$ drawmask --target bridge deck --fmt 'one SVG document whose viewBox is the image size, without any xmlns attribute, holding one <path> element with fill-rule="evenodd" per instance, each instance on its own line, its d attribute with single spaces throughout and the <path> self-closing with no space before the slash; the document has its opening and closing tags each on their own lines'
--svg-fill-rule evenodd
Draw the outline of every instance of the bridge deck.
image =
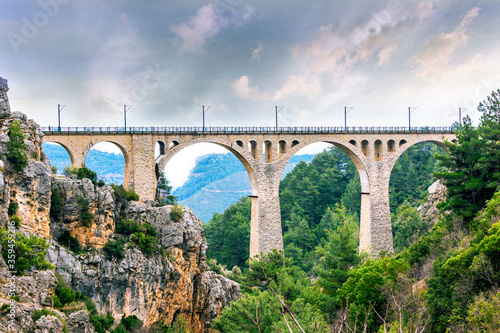
<svg viewBox="0 0 500 333">
<path fill-rule="evenodd" d="M 338 134 L 387 133 L 401 134 L 406 133 L 433 133 L 454 134 L 454 128 L 450 127 L 352 127 L 281 127 L 277 128 L 273 127 L 179 127 L 77 127 L 42 127 L 41 129 L 44 133 L 49 135 L 68 134 L 124 134 L 128 133 L 133 134 Z"/>
</svg>

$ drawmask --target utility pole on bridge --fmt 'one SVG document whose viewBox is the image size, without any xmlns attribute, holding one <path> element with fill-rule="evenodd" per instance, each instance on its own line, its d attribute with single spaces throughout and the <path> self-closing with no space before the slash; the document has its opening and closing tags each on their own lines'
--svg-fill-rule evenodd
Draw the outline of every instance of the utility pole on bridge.
<svg viewBox="0 0 500 333">
<path fill-rule="evenodd" d="M 275 106 L 276 122 L 276 132 L 278 129 L 278 113 L 285 107 L 283 106 Z M 278 111 L 278 107 L 280 108 Z"/>
<path fill-rule="evenodd" d="M 208 106 L 202 105 L 203 117 L 203 133 L 205 130 L 205 113 L 209 111 L 208 110 L 213 106 Z M 206 111 L 205 109 L 206 106 Z"/>
<path fill-rule="evenodd" d="M 127 105 L 124 105 L 124 132 L 126 133 L 127 128 L 126 119 L 126 114 L 130 109 L 133 105 L 130 105 L 127 109 Z"/>
<path fill-rule="evenodd" d="M 345 127 L 345 131 L 347 131 L 347 120 L 346 122 L 347 113 L 348 113 L 355 107 L 350 107 L 344 106 L 344 113 Z"/>
<path fill-rule="evenodd" d="M 408 108 L 409 124 L 409 131 L 411 131 L 411 113 L 418 107 L 410 107 Z"/>
<path fill-rule="evenodd" d="M 67 105 L 62 105 L 58 104 L 58 131 L 61 132 L 61 127 L 60 116 L 61 112 L 64 108 Z"/>
</svg>

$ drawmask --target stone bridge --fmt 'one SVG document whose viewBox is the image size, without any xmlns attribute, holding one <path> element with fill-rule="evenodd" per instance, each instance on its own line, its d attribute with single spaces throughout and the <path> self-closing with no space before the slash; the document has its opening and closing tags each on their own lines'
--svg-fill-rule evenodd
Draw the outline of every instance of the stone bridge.
<svg viewBox="0 0 500 333">
<path fill-rule="evenodd" d="M 134 189 L 142 201 L 153 200 L 155 196 L 157 181 L 162 170 L 174 155 L 186 147 L 199 143 L 213 143 L 224 147 L 236 156 L 244 166 L 250 179 L 252 193 L 250 255 L 254 256 L 262 251 L 267 252 L 274 248 L 283 249 L 279 191 L 281 175 L 288 161 L 301 149 L 313 143 L 322 142 L 330 143 L 344 151 L 354 163 L 358 171 L 361 183 L 360 250 L 376 255 L 380 250 L 393 251 L 393 246 L 389 200 L 389 182 L 392 168 L 400 155 L 411 146 L 420 142 L 432 142 L 444 148 L 444 140 L 455 141 L 455 136 L 450 128 L 337 128 L 327 127 L 305 128 L 175 128 L 85 128 L 42 129 L 45 134 L 43 141 L 57 143 L 64 147 L 69 154 L 73 166 L 84 167 L 86 154 L 95 145 L 101 142 L 114 143 L 122 152 L 125 160 L 124 185 L 125 189 Z M 159 156 L 155 156 L 155 147 L 159 147 Z"/>
</svg>

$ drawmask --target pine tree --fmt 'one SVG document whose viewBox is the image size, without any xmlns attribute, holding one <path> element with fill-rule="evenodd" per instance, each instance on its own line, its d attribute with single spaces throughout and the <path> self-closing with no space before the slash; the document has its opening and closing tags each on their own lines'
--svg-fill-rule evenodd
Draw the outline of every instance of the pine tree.
<svg viewBox="0 0 500 333">
<path fill-rule="evenodd" d="M 158 181 L 156 193 L 156 201 L 157 201 L 159 205 L 170 205 L 176 203 L 177 199 L 177 197 L 172 194 L 172 188 L 173 187 L 169 186 L 169 182 L 166 178 L 162 172 Z"/>
<path fill-rule="evenodd" d="M 10 141 L 7 144 L 8 151 L 7 158 L 13 165 L 14 170 L 18 172 L 22 171 L 28 164 L 27 145 L 24 141 L 25 136 L 20 127 L 18 120 L 14 120 L 11 124 L 9 128 L 9 137 Z"/>
</svg>

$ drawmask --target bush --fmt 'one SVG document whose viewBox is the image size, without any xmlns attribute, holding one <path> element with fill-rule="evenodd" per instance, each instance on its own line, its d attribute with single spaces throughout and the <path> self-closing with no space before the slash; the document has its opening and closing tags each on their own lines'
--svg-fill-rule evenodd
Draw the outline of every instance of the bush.
<svg viewBox="0 0 500 333">
<path fill-rule="evenodd" d="M 157 238 L 153 236 L 145 234 L 140 232 L 137 232 L 132 235 L 131 239 L 132 243 L 133 243 L 138 246 L 141 251 L 148 257 L 152 255 L 156 249 L 157 247 Z"/>
<path fill-rule="evenodd" d="M 121 238 L 116 240 L 115 241 L 111 240 L 108 241 L 103 248 L 106 260 L 111 260 L 115 258 L 118 259 L 122 259 L 124 256 L 124 246 L 126 242 L 124 239 Z"/>
<path fill-rule="evenodd" d="M 75 293 L 71 286 L 68 285 L 60 275 L 56 275 L 58 283 L 54 292 L 53 298 L 55 307 L 62 307 L 68 304 L 75 302 L 80 297 L 80 293 Z"/>
<path fill-rule="evenodd" d="M 32 317 L 33 321 L 35 322 L 43 316 L 52 316 L 56 317 L 63 322 L 64 322 L 62 318 L 54 312 L 46 309 L 41 308 L 43 309 L 37 310 L 36 309 Z"/>
<path fill-rule="evenodd" d="M 113 326 L 114 322 L 114 318 L 111 312 L 108 312 L 107 315 L 98 315 L 96 310 L 94 314 L 90 313 L 90 322 L 94 327 L 96 332 L 99 333 L 105 333 Z"/>
<path fill-rule="evenodd" d="M 87 227 L 91 226 L 92 222 L 93 222 L 94 216 L 93 214 L 89 212 L 89 204 L 88 200 L 81 196 L 77 196 L 77 202 L 80 212 L 80 221 L 83 226 Z"/>
<path fill-rule="evenodd" d="M 28 164 L 28 160 L 27 151 L 28 147 L 24 140 L 25 136 L 20 127 L 18 120 L 14 120 L 9 127 L 9 142 L 7 142 L 7 150 L 8 148 L 7 158 L 13 165 L 14 170 L 19 172 L 23 170 Z"/>
<path fill-rule="evenodd" d="M 52 189 L 51 200 L 50 213 L 50 217 L 57 221 L 61 220 L 60 219 L 60 214 L 61 214 L 64 203 L 63 197 L 58 189 L 54 189 L 53 191 Z"/>
<path fill-rule="evenodd" d="M 123 316 L 120 323 L 111 333 L 124 333 L 133 332 L 140 328 L 143 324 L 143 322 L 134 315 L 130 316 L 127 316 L 123 315 Z"/>
<path fill-rule="evenodd" d="M 58 239 L 58 242 L 63 245 L 70 249 L 72 251 L 76 253 L 80 253 L 81 249 L 81 247 L 80 243 L 77 238 L 73 237 L 69 231 L 65 230 Z"/>
<path fill-rule="evenodd" d="M 59 169 L 55 166 L 51 166 L 51 171 L 55 176 L 57 174 L 58 170 Z"/>
<path fill-rule="evenodd" d="M 63 175 L 64 175 L 69 178 L 74 174 L 76 175 L 78 170 L 78 168 L 74 166 L 65 166 L 63 170 Z"/>
<path fill-rule="evenodd" d="M 78 168 L 76 172 L 77 178 L 81 180 L 81 179 L 88 178 L 95 186 L 97 183 L 97 174 L 93 171 L 85 167 L 81 167 L 83 168 Z"/>
<path fill-rule="evenodd" d="M 104 186 L 105 184 L 105 183 L 102 179 L 98 181 L 97 186 L 100 187 Z"/>
<path fill-rule="evenodd" d="M 133 189 L 129 191 L 126 191 L 122 185 L 117 186 L 113 184 L 111 184 L 111 186 L 114 191 L 116 201 L 123 204 L 127 202 L 128 201 L 139 201 L 139 195 L 137 195 Z"/>
<path fill-rule="evenodd" d="M 21 221 L 22 221 L 20 217 L 17 215 L 13 215 L 9 220 L 13 222 L 14 222 L 14 225 L 18 230 L 21 226 Z"/>
<path fill-rule="evenodd" d="M 175 204 L 174 204 L 171 209 L 170 213 L 170 217 L 172 221 L 176 222 L 180 222 L 183 216 L 183 207 L 179 205 Z"/>
<path fill-rule="evenodd" d="M 125 220 L 123 219 L 117 223 L 116 227 L 115 232 L 123 235 L 128 236 L 134 233 L 142 231 L 141 230 L 141 225 L 138 223 L 132 220 Z"/>
<path fill-rule="evenodd" d="M 16 215 L 19 207 L 18 203 L 14 201 L 10 202 L 10 203 L 8 207 L 8 216 L 11 217 L 14 215 Z"/>
<path fill-rule="evenodd" d="M 0 231 L 0 244 L 2 247 L 2 255 L 10 270 L 20 275 L 24 275 L 25 271 L 33 267 L 40 270 L 53 268 L 54 266 L 49 263 L 45 260 L 46 251 L 49 246 L 45 239 L 37 237 L 33 235 L 25 236 L 21 233 L 16 233 L 13 237 L 14 241 L 13 254 L 8 252 L 12 247 L 12 240 L 9 244 L 10 236 L 8 231 L 2 228 Z"/>
</svg>

